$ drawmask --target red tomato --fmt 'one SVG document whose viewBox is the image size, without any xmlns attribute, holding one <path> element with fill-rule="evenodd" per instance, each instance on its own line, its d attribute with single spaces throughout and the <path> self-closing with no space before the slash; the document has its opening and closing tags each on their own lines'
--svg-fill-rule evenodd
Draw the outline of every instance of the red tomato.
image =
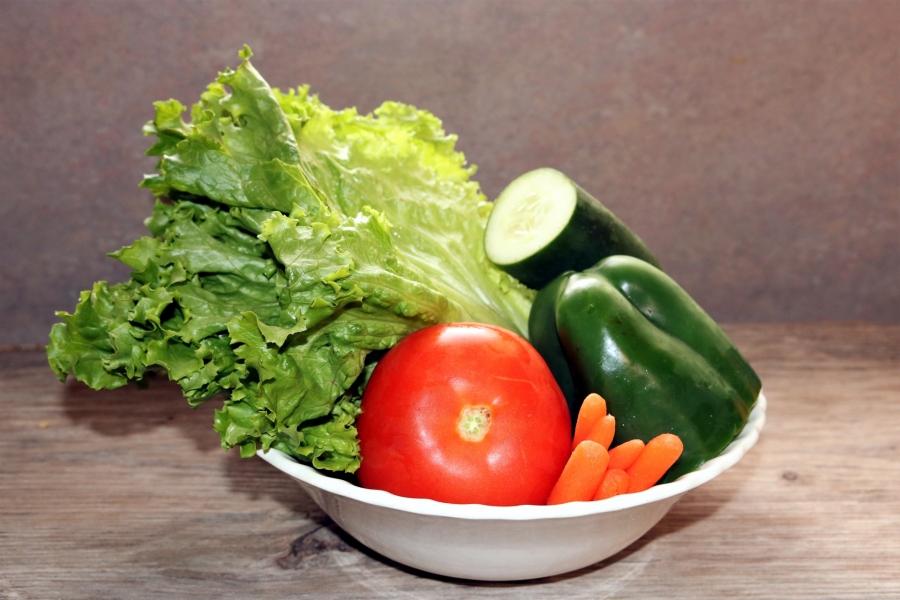
<svg viewBox="0 0 900 600">
<path fill-rule="evenodd" d="M 374 370 L 362 399 L 362 412 L 357 423 L 362 463 L 357 476 L 364 487 L 384 490 L 406 497 L 428 498 L 449 503 L 473 503 L 495 505 L 544 504 L 570 455 L 571 425 L 565 398 L 543 359 L 531 345 L 520 336 L 498 327 L 471 322 L 431 326 L 406 337 L 385 355 Z"/>
</svg>

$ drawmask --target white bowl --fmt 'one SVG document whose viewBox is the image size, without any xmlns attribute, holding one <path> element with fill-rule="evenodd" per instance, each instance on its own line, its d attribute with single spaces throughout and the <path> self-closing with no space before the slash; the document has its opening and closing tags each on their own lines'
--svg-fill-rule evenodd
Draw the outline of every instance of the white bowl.
<svg viewBox="0 0 900 600">
<path fill-rule="evenodd" d="M 709 481 L 737 463 L 756 442 L 765 421 L 766 398 L 761 392 L 747 424 L 721 455 L 673 482 L 655 486 L 646 491 L 593 502 L 576 502 L 551 506 L 529 506 L 498 507 L 474 504 L 461 505 L 398 496 L 384 491 L 361 488 L 345 481 L 324 475 L 279 451 L 257 452 L 260 457 L 297 480 L 301 486 L 338 525 L 366 546 L 400 563 L 432 573 L 459 578 L 493 581 L 521 580 L 551 576 L 582 568 L 614 555 L 649 531 L 685 493 Z"/>
</svg>

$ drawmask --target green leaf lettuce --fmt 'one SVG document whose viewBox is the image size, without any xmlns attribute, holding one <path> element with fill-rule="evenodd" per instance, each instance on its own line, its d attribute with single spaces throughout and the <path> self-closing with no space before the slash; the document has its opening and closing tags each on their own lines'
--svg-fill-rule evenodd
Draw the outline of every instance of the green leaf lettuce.
<svg viewBox="0 0 900 600">
<path fill-rule="evenodd" d="M 284 93 L 271 89 L 249 62 L 250 52 L 245 48 L 239 68 L 223 72 L 191 109 L 190 122 L 183 121 L 184 106 L 173 100 L 155 103 L 156 116 L 143 130 L 157 139 L 147 154 L 160 157 L 156 171 L 141 183 L 159 197 L 146 224 L 152 234 L 110 255 L 132 268 L 131 280 L 111 286 L 101 281 L 82 294 L 73 314 L 58 312 L 63 322 L 53 326 L 48 353 L 49 364 L 63 381 L 70 372 L 94 389 L 121 387 L 131 380 L 142 383 L 148 371 L 162 370 L 179 383 L 192 407 L 220 394 L 225 399 L 213 422 L 225 448 L 238 446 L 243 457 L 273 447 L 323 469 L 352 472 L 361 464 L 354 425 L 364 384 L 381 353 L 415 330 L 435 323 L 465 321 L 493 323 L 524 334 L 533 293 L 488 263 L 481 238 L 490 206 L 471 177 L 473 172 L 435 115 L 390 101 L 369 115 L 331 110 L 304 87 Z"/>
</svg>

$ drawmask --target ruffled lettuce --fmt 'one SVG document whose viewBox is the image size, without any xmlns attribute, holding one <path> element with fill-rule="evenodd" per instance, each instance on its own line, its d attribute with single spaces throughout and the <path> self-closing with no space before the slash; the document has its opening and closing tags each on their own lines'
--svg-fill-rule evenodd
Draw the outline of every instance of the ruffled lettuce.
<svg viewBox="0 0 900 600">
<path fill-rule="evenodd" d="M 490 206 L 471 177 L 474 172 L 433 114 L 388 101 L 371 115 L 331 110 L 303 87 L 283 93 L 270 88 L 250 63 L 246 47 L 239 68 L 222 73 L 191 109 L 190 122 L 184 122 L 185 107 L 175 100 L 156 103 L 156 116 L 144 129 L 157 140 L 147 153 L 160 158 L 156 171 L 141 183 L 159 197 L 146 224 L 151 234 L 110 255 L 132 268 L 131 280 L 112 286 L 100 281 L 82 294 L 74 313 L 59 312 L 48 349 L 49 364 L 63 381 L 69 373 L 96 389 L 121 387 L 131 380 L 143 384 L 148 371 L 162 370 L 179 383 L 192 407 L 220 394 L 225 399 L 213 422 L 225 448 L 237 446 L 244 457 L 272 446 L 322 469 L 352 472 L 361 464 L 355 426 L 362 390 L 381 353 L 415 330 L 440 322 L 481 321 L 525 333 L 532 292 L 492 266 L 484 256 L 482 236 Z"/>
</svg>

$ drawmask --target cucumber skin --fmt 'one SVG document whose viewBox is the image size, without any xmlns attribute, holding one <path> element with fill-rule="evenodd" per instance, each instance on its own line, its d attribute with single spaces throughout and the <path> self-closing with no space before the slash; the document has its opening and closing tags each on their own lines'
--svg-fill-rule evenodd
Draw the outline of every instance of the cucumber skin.
<svg viewBox="0 0 900 600">
<path fill-rule="evenodd" d="M 561 233 L 549 244 L 534 254 L 516 263 L 496 266 L 535 290 L 541 288 L 565 271 L 583 271 L 606 257 L 614 255 L 628 255 L 641 259 L 662 270 L 661 266 L 646 244 L 618 218 L 601 203 L 575 183 L 570 180 L 577 193 L 576 206 L 571 219 Z"/>
</svg>

